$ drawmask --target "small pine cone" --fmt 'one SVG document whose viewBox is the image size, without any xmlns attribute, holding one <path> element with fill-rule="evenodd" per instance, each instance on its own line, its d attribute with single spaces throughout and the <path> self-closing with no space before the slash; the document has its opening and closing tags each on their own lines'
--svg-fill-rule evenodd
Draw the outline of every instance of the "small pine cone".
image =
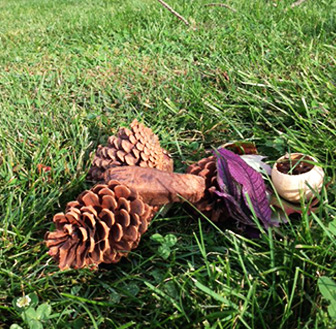
<svg viewBox="0 0 336 329">
<path fill-rule="evenodd" d="M 147 229 L 148 225 L 154 214 L 153 208 L 142 201 L 137 192 L 116 181 L 110 181 L 108 185 L 104 184 L 98 184 L 90 190 L 80 194 L 76 201 L 68 202 L 65 213 L 56 214 L 53 219 L 56 226 L 56 231 L 47 233 L 45 237 L 46 245 L 49 249 L 49 253 L 59 264 L 60 270 L 71 268 L 77 269 L 89 266 L 96 267 L 101 263 L 117 263 L 123 256 L 127 256 L 130 251 L 138 246 L 141 236 Z"/>
<path fill-rule="evenodd" d="M 103 175 L 106 169 L 117 166 L 135 166 L 155 168 L 165 171 L 173 172 L 173 162 L 166 151 L 160 147 L 158 136 L 153 133 L 151 129 L 138 122 L 136 119 L 131 124 L 131 129 L 126 128 L 122 128 L 118 131 L 117 136 L 110 136 L 108 139 L 108 145 L 104 146 L 100 145 L 93 160 L 93 165 L 89 172 L 89 178 L 95 181 L 103 180 Z"/>
<path fill-rule="evenodd" d="M 187 169 L 187 173 L 197 175 L 203 177 L 205 180 L 206 189 L 203 198 L 193 205 L 206 216 L 214 222 L 217 222 L 226 218 L 227 214 L 225 210 L 222 205 L 222 201 L 214 191 L 219 190 L 217 179 L 217 173 L 216 156 L 209 156 L 211 157 L 204 158 L 197 162 L 191 165 Z"/>
</svg>

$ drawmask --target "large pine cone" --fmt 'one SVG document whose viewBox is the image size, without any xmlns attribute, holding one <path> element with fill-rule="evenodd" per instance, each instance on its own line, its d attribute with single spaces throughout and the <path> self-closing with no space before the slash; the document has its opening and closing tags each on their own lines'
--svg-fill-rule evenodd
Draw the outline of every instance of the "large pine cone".
<svg viewBox="0 0 336 329">
<path fill-rule="evenodd" d="M 203 177 L 205 180 L 205 184 L 206 186 L 204 195 L 194 206 L 206 216 L 214 222 L 224 221 L 227 217 L 227 213 L 224 207 L 223 207 L 221 198 L 214 192 L 219 190 L 217 179 L 217 173 L 216 156 L 209 156 L 211 157 L 204 158 L 197 162 L 191 165 L 187 169 L 187 173 L 197 175 Z"/>
<path fill-rule="evenodd" d="M 50 248 L 49 253 L 59 264 L 60 270 L 71 268 L 79 269 L 90 265 L 96 267 L 101 263 L 115 263 L 119 261 L 122 256 L 127 256 L 130 251 L 138 246 L 142 234 L 147 230 L 148 224 L 154 215 L 153 208 L 142 201 L 137 192 L 123 185 L 116 181 L 110 181 L 109 184 L 98 184 L 90 190 L 82 193 L 76 200 L 67 204 L 65 213 L 59 213 L 54 216 L 53 220 L 56 225 L 56 231 L 47 233 L 45 237 L 47 247 Z"/>
<path fill-rule="evenodd" d="M 131 129 L 126 128 L 122 128 L 118 131 L 117 136 L 110 136 L 108 139 L 108 145 L 106 146 L 99 145 L 93 161 L 93 165 L 89 172 L 89 178 L 94 181 L 99 181 L 103 180 L 103 174 L 108 168 L 127 165 L 132 166 L 136 165 L 142 167 L 156 168 L 165 171 L 173 172 L 173 162 L 166 151 L 160 147 L 158 136 L 153 133 L 151 129 L 138 122 L 136 119 L 131 124 Z"/>
</svg>

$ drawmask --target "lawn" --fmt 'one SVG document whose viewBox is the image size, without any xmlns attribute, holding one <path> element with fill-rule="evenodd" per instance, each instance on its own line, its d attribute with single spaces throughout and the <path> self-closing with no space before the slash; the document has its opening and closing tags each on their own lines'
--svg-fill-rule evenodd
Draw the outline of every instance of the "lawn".
<svg viewBox="0 0 336 329">
<path fill-rule="evenodd" d="M 59 271 L 57 265 L 48 255 L 43 240 L 45 232 L 53 228 L 52 215 L 64 210 L 65 204 L 91 185 L 85 180 L 92 158 L 92 152 L 121 126 L 129 125 L 134 118 L 147 124 L 159 135 L 162 146 L 172 154 L 177 172 L 183 172 L 187 166 L 205 155 L 207 150 L 233 140 L 255 141 L 260 153 L 267 155 L 270 164 L 287 152 L 302 152 L 317 157 L 331 181 L 336 179 L 336 3 L 332 0 L 309 0 L 291 9 L 292 0 L 228 0 L 230 8 L 205 6 L 210 0 L 167 0 L 169 4 L 190 22 L 189 28 L 154 0 L 0 0 L 0 328 L 9 328 L 13 323 L 27 328 L 27 314 L 17 307 L 18 298 L 29 295 L 35 308 L 42 314 L 50 313 L 50 317 L 34 324 L 38 328 L 97 328 L 251 328 L 260 329 L 335 328 L 328 301 L 321 294 L 318 283 L 321 276 L 336 280 L 336 236 L 330 225 L 336 215 L 336 186 L 332 183 L 321 191 L 318 212 L 309 215 L 303 204 L 303 215 L 291 219 L 288 224 L 263 232 L 260 239 L 252 240 L 223 226 L 215 227 L 205 218 L 192 216 L 182 205 L 176 205 L 156 216 L 137 249 L 116 265 L 102 266 L 98 271 L 84 270 Z M 157 233 L 177 240 L 166 260 L 159 251 L 160 242 Z M 40 166 L 50 166 L 51 171 L 44 173 Z"/>
</svg>

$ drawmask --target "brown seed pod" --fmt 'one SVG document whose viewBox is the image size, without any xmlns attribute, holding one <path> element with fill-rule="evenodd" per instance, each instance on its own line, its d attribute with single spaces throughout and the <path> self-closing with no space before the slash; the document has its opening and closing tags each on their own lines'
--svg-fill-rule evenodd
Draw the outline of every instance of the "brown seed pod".
<svg viewBox="0 0 336 329">
<path fill-rule="evenodd" d="M 75 201 L 68 203 L 65 212 L 56 214 L 53 219 L 56 226 L 56 231 L 47 233 L 45 238 L 49 253 L 59 264 L 60 269 L 73 268 L 77 269 L 89 266 L 97 267 L 101 263 L 117 263 L 123 256 L 127 256 L 130 251 L 138 246 L 141 236 L 147 229 L 148 225 L 154 214 L 153 208 L 144 202 L 137 192 L 116 181 L 110 181 L 109 184 L 98 184 L 88 191 L 83 192 Z"/>
<path fill-rule="evenodd" d="M 204 197 L 205 183 L 204 178 L 196 175 L 172 173 L 167 172 L 156 169 L 136 167 L 119 167 L 109 168 L 104 174 L 104 179 L 106 182 L 117 179 L 121 183 L 137 191 L 143 200 L 145 202 L 152 206 L 160 206 L 170 203 L 188 201 L 192 203 L 197 203 Z"/>
<path fill-rule="evenodd" d="M 108 146 L 99 145 L 97 150 L 88 177 L 94 181 L 101 181 L 104 173 L 109 168 L 119 166 L 136 166 L 154 168 L 171 172 L 173 171 L 173 162 L 166 151 L 160 147 L 158 136 L 153 133 L 152 130 L 135 120 L 131 124 L 130 129 L 126 128 L 122 128 L 118 131 L 117 136 L 110 136 L 108 139 Z"/>
</svg>

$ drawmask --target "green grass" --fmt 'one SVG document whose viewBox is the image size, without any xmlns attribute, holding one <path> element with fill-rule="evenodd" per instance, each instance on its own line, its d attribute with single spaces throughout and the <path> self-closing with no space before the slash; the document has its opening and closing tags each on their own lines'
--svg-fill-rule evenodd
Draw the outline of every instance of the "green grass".
<svg viewBox="0 0 336 329">
<path fill-rule="evenodd" d="M 0 329 L 15 323 L 25 326 L 12 301 L 24 294 L 37 293 L 40 304 L 47 303 L 52 307 L 53 318 L 44 323 L 45 328 L 268 328 L 336 328 L 327 311 L 328 303 L 321 295 L 316 282 L 320 276 L 336 279 L 336 237 L 327 226 L 336 216 L 336 187 L 332 184 L 322 191 L 319 209 L 315 215 L 308 215 L 305 209 L 301 218 L 295 218 L 278 229 L 264 232 L 260 240 L 250 240 L 223 227 L 217 228 L 204 219 L 192 218 L 182 206 L 174 205 L 165 216 L 157 216 L 135 251 L 117 265 L 103 267 L 97 272 L 86 270 L 61 272 L 47 254 L 43 241 L 44 233 L 52 227 L 52 216 L 88 186 L 85 179 L 90 163 L 90 153 L 121 125 L 126 125 L 136 118 L 150 125 L 173 156 L 177 171 L 183 171 L 187 165 L 202 157 L 211 146 L 218 146 L 230 140 L 244 139 L 256 142 L 260 153 L 269 155 L 270 163 L 288 151 L 304 152 L 318 158 L 331 180 L 336 177 L 336 20 L 336 6 L 333 0 L 308 1 L 296 8 L 290 9 L 291 1 L 233 0 L 226 2 L 238 12 L 224 8 L 203 6 L 211 0 L 170 0 L 170 4 L 197 27 L 195 31 L 185 26 L 154 0 L 58 0 L 0 0 Z M 158 252 L 159 243 L 149 238 L 155 233 L 176 235 L 177 241 L 166 261 Z M 50 175 L 37 173 L 39 163 L 51 167 Z"/>
</svg>

